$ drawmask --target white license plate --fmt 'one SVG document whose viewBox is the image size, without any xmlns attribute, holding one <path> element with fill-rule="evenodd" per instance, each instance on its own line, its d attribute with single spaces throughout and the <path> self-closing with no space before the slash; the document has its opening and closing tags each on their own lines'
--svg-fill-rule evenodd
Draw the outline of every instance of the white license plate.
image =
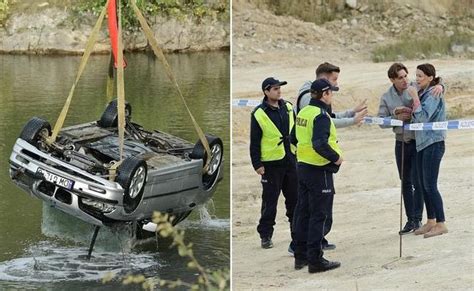
<svg viewBox="0 0 474 291">
<path fill-rule="evenodd" d="M 73 187 L 74 181 L 64 178 L 45 170 L 40 168 L 38 168 L 37 172 L 42 175 L 45 179 L 45 180 L 50 182 L 54 184 L 68 189 L 72 189 Z"/>
</svg>

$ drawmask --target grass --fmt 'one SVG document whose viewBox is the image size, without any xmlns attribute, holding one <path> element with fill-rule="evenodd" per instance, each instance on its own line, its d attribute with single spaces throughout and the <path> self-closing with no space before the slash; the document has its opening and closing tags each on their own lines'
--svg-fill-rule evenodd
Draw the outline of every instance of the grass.
<svg viewBox="0 0 474 291">
<path fill-rule="evenodd" d="M 0 28 L 3 25 L 5 20 L 6 20 L 9 8 L 8 1 L 9 0 L 0 0 Z"/>
<path fill-rule="evenodd" d="M 200 22 L 204 17 L 211 17 L 215 19 L 228 20 L 230 12 L 230 0 L 219 0 L 208 4 L 203 0 L 137 0 L 137 5 L 146 17 L 157 15 L 165 16 L 178 19 L 183 19 L 187 16 L 193 16 L 196 22 Z M 91 12 L 98 15 L 105 4 L 107 0 L 81 0 L 75 9 L 78 12 Z M 123 24 L 126 29 L 130 29 L 137 28 L 139 25 L 132 10 L 129 1 L 122 0 L 123 13 L 122 20 Z"/>
<path fill-rule="evenodd" d="M 372 51 L 372 61 L 377 62 L 398 61 L 412 59 L 421 59 L 435 57 L 438 55 L 453 55 L 452 47 L 455 45 L 461 45 L 465 47 L 474 46 L 474 38 L 467 34 L 461 34 L 457 33 L 449 37 L 440 37 L 436 35 L 429 37 L 421 38 L 405 37 L 396 43 L 380 46 L 376 48 Z M 474 52 L 468 52 L 464 51 L 470 59 L 474 58 Z"/>
</svg>

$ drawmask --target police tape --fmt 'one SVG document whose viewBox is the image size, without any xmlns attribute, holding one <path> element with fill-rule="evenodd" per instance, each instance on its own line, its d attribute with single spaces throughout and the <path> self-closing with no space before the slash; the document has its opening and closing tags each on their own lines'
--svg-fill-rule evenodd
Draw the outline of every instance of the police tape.
<svg viewBox="0 0 474 291">
<path fill-rule="evenodd" d="M 364 119 L 364 123 L 369 124 L 373 124 L 391 126 L 403 126 L 403 122 L 400 120 L 388 118 L 374 117 L 365 117 Z"/>
<path fill-rule="evenodd" d="M 461 129 L 474 129 L 474 120 L 452 120 L 448 121 L 441 122 L 423 123 L 418 123 L 408 124 L 404 125 L 404 129 L 407 130 L 419 131 L 428 130 L 438 130 Z"/>
<path fill-rule="evenodd" d="M 246 107 L 248 106 L 250 107 L 254 107 L 262 103 L 261 102 L 260 100 L 253 100 L 239 99 L 237 100 L 233 100 L 232 102 L 232 106 L 242 107 Z"/>
<path fill-rule="evenodd" d="M 364 124 L 373 124 L 389 126 L 403 126 L 405 130 L 419 131 L 428 130 L 438 130 L 461 129 L 474 129 L 474 120 L 453 120 L 441 122 L 419 123 L 405 124 L 404 126 L 401 120 L 398 120 L 389 118 L 371 117 L 364 117 Z"/>
</svg>

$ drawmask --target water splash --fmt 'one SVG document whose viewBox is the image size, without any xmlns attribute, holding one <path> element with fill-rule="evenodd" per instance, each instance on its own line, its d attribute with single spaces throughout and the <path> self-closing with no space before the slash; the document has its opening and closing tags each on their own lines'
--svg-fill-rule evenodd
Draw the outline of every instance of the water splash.
<svg viewBox="0 0 474 291">
<path fill-rule="evenodd" d="M 229 219 L 221 219 L 216 217 L 213 213 L 215 213 L 215 208 L 214 203 L 211 198 L 207 203 L 200 206 L 197 209 L 199 216 L 199 220 L 186 220 L 178 226 L 185 228 L 203 228 L 217 230 L 229 230 L 230 226 L 230 222 Z"/>
<path fill-rule="evenodd" d="M 118 254 L 115 252 L 95 252 L 90 261 L 84 259 L 87 249 L 85 248 L 77 248 L 63 247 L 44 241 L 30 247 L 26 252 L 25 258 L 23 257 L 0 263 L 0 281 L 25 282 L 80 281 L 97 281 L 111 274 L 118 276 L 123 276 L 129 273 L 137 273 L 144 274 L 157 271 L 155 270 L 162 266 L 157 262 L 157 258 L 149 254 Z"/>
</svg>

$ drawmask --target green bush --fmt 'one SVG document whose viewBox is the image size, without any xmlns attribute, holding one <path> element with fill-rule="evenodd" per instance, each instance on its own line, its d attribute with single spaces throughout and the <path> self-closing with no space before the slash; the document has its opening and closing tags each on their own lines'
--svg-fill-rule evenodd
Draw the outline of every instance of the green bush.
<svg viewBox="0 0 474 291">
<path fill-rule="evenodd" d="M 436 35 L 429 37 L 420 38 L 406 37 L 397 42 L 392 44 L 379 46 L 372 51 L 372 60 L 375 62 L 379 62 L 394 61 L 412 59 L 421 59 L 434 57 L 438 54 L 443 55 L 453 55 L 452 47 L 455 45 L 468 47 L 474 45 L 474 41 L 472 36 L 465 34 L 456 33 L 450 37 L 444 36 L 444 37 Z M 473 58 L 474 54 L 471 52 L 465 52 L 469 58 Z"/>
<path fill-rule="evenodd" d="M 181 19 L 185 18 L 187 15 L 195 17 L 196 21 L 201 21 L 204 17 L 208 16 L 225 20 L 229 18 L 229 8 L 230 4 L 229 0 L 221 0 L 211 5 L 206 4 L 203 0 L 137 0 L 137 5 L 144 15 L 147 17 L 158 15 Z M 123 0 L 121 1 L 122 13 L 122 24 L 125 29 L 134 29 L 139 27 L 139 23 L 134 14 L 130 1 Z M 97 15 L 99 14 L 106 2 L 106 0 L 82 0 L 75 10 L 79 12 L 91 12 Z"/>
<path fill-rule="evenodd" d="M 171 222 L 173 218 L 169 214 L 165 214 L 158 212 L 154 212 L 152 221 L 157 224 L 157 234 L 163 238 L 171 238 L 173 241 L 170 247 L 175 247 L 180 256 L 188 259 L 187 267 L 198 274 L 196 282 L 185 282 L 178 278 L 174 281 L 168 280 L 161 280 L 157 281 L 153 278 L 147 278 L 143 275 L 128 275 L 122 279 L 122 284 L 127 285 L 133 284 L 141 286 L 145 290 L 154 290 L 157 286 L 168 289 L 179 288 L 184 288 L 188 290 L 193 290 L 222 291 L 230 289 L 230 271 L 226 269 L 214 271 L 204 268 L 198 261 L 195 256 L 192 248 L 193 244 L 185 242 L 184 231 L 175 228 Z M 101 280 L 103 283 L 107 283 L 114 279 L 114 275 L 111 273 Z"/>
<path fill-rule="evenodd" d="M 2 26 L 7 17 L 8 11 L 9 9 L 8 0 L 0 0 L 0 26 Z"/>
</svg>

